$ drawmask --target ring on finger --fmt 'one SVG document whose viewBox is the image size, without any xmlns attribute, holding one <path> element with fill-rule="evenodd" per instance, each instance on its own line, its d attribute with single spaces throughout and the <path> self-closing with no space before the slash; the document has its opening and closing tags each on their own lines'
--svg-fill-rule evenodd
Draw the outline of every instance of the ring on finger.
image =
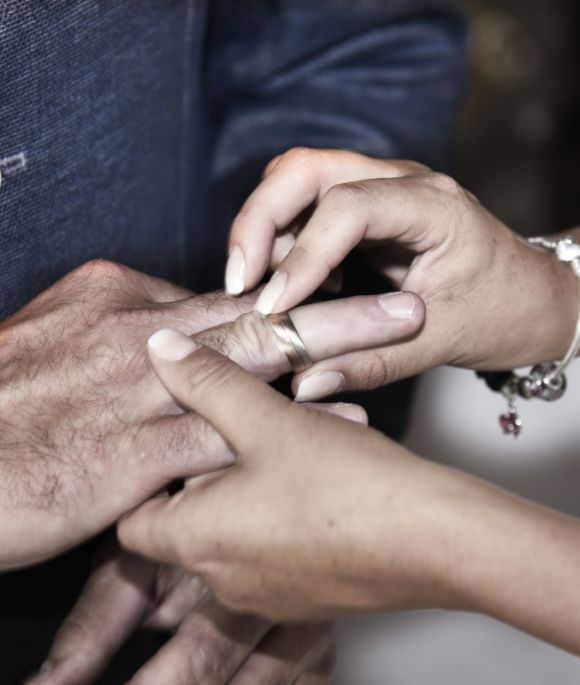
<svg viewBox="0 0 580 685">
<path fill-rule="evenodd" d="M 277 345 L 286 356 L 291 365 L 294 372 L 299 373 L 311 367 L 313 362 L 290 316 L 289 312 L 282 312 L 277 314 L 272 314 L 266 317 L 274 332 Z"/>
</svg>

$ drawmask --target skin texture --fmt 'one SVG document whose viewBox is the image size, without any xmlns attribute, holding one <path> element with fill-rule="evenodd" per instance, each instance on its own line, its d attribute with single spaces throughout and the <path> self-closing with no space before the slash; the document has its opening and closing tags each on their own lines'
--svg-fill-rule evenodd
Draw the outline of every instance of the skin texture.
<svg viewBox="0 0 580 685">
<path fill-rule="evenodd" d="M 172 480 L 192 477 L 230 465 L 235 457 L 221 437 L 200 417 L 185 413 L 161 385 L 150 365 L 144 342 L 161 325 L 177 326 L 223 352 L 266 381 L 291 370 L 275 342 L 270 325 L 251 311 L 255 296 L 234 300 L 218 293 L 201 296 L 110 262 L 97 261 L 77 269 L 0 326 L 0 401 L 3 407 L 0 441 L 0 570 L 30 565 L 60 553 L 113 524 L 123 514 L 160 491 Z M 288 631 L 261 622 L 262 632 L 257 634 L 255 618 L 235 616 L 216 606 L 210 610 L 224 616 L 204 629 L 199 585 L 183 574 L 110 551 L 107 562 L 100 558 L 83 596 L 60 633 L 38 683 L 63 684 L 94 682 L 115 652 L 138 626 L 158 625 L 152 616 L 169 612 L 177 592 L 184 610 L 164 626 L 178 633 L 137 679 L 136 683 L 159 683 L 159 673 L 176 683 L 249 682 L 295 682 L 300 675 L 305 685 L 325 683 L 332 664 L 328 652 L 328 626 Z M 351 299 L 345 320 L 338 318 L 336 303 L 297 308 L 293 317 L 315 360 L 366 345 L 370 339 L 380 344 L 413 334 L 420 327 L 424 310 L 419 302 L 414 319 L 400 321 L 389 316 L 374 297 Z M 364 411 L 356 407 L 325 407 L 357 421 L 365 421 Z M 205 650 L 196 649 L 193 636 L 202 631 L 207 644 Z M 222 665 L 218 656 L 223 652 L 233 655 Z"/>
<path fill-rule="evenodd" d="M 580 565 L 580 522 L 516 497 L 456 471 L 417 458 L 376 431 L 290 401 L 224 357 L 175 331 L 151 338 L 149 347 L 154 367 L 165 386 L 182 405 L 207 418 L 239 455 L 235 466 L 209 478 L 193 479 L 181 494 L 155 498 L 120 521 L 118 528 L 119 541 L 129 550 L 166 563 L 177 564 L 202 578 L 223 604 L 238 611 L 256 613 L 272 620 L 297 621 L 320 619 L 346 612 L 395 610 L 422 607 L 436 607 L 484 612 L 580 655 L 580 594 L 576 586 Z"/>
<path fill-rule="evenodd" d="M 254 297 L 237 301 L 219 294 L 194 296 L 169 284 L 108 262 L 96 262 L 77 269 L 0 327 L 0 402 L 4 408 L 0 436 L 0 568 L 12 568 L 42 561 L 86 539 L 115 522 L 125 512 L 147 499 L 174 479 L 195 476 L 230 464 L 233 457 L 223 442 L 199 417 L 189 415 L 182 421 L 182 412 L 156 379 L 146 354 L 146 339 L 161 325 L 178 326 L 228 355 L 268 382 L 291 369 L 277 346 L 269 324 L 258 314 L 241 315 L 251 310 Z M 315 361 L 340 351 L 358 349 L 372 339 L 377 344 L 412 334 L 421 325 L 424 309 L 417 307 L 414 320 L 399 321 L 388 316 L 374 298 L 353 298 L 344 306 L 332 303 L 299 308 L 293 316 Z M 344 319 L 337 318 L 338 309 L 346 314 Z"/>
<path fill-rule="evenodd" d="M 272 161 L 261 184 L 248 199 L 234 223 L 230 237 L 230 248 L 238 247 L 244 256 L 246 290 L 259 282 L 269 266 L 275 269 L 272 288 L 266 287 L 256 306 L 277 311 L 293 307 L 314 291 L 338 267 L 346 255 L 357 246 L 366 251 L 371 266 L 392 278 L 400 289 L 419 294 L 427 307 L 427 321 L 422 334 L 401 344 L 322 361 L 294 380 L 295 391 L 306 378 L 332 370 L 345 376 L 341 389 L 367 389 L 443 364 L 486 370 L 513 368 L 561 358 L 572 338 L 578 311 L 578 282 L 569 266 L 559 263 L 552 254 L 527 244 L 482 207 L 479 202 L 452 179 L 413 162 L 383 161 L 344 151 L 295 149 Z M 280 292 L 272 307 L 272 291 Z M 309 400 L 323 395 L 308 393 Z"/>
<path fill-rule="evenodd" d="M 232 613 L 219 605 L 199 579 L 174 566 L 159 565 L 119 550 L 115 540 L 106 540 L 95 561 L 95 568 L 81 596 L 59 631 L 40 675 L 29 681 L 29 685 L 63 685 L 95 682 L 122 644 L 138 628 L 167 631 L 173 634 L 161 650 L 132 677 L 132 685 L 157 685 L 162 682 L 177 685 L 267 684 L 272 682 L 305 685 L 324 685 L 329 682 L 334 663 L 331 623 L 314 623 L 289 627 L 273 626 L 269 621 L 245 614 Z"/>
</svg>

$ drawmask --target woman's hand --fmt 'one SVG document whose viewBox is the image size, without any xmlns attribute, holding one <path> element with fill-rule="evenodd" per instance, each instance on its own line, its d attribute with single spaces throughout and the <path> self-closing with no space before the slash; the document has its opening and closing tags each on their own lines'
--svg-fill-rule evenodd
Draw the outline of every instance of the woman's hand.
<svg viewBox="0 0 580 685">
<path fill-rule="evenodd" d="M 513 368 L 561 357 L 572 339 L 578 308 L 578 286 L 572 271 L 543 250 L 533 247 L 515 235 L 450 178 L 414 163 L 382 161 L 343 151 L 293 150 L 272 161 L 260 186 L 252 193 L 234 223 L 230 238 L 231 255 L 227 273 L 227 285 L 232 293 L 255 287 L 270 266 L 276 270 L 255 306 L 263 313 L 278 312 L 295 306 L 324 282 L 353 248 L 362 244 L 372 264 L 395 281 L 401 289 L 419 294 L 427 306 L 427 324 L 419 336 L 401 344 L 344 355 L 318 364 L 294 380 L 300 399 L 317 399 L 328 383 L 316 382 L 331 373 L 342 379 L 340 390 L 366 389 L 446 363 L 476 369 Z M 308 209 L 311 218 L 302 219 Z"/>
<path fill-rule="evenodd" d="M 149 348 L 155 371 L 178 402 L 205 417 L 223 436 L 237 454 L 237 466 L 222 473 L 189 481 L 188 489 L 172 498 L 158 497 L 119 523 L 119 539 L 128 548 L 164 562 L 179 564 L 203 579 L 224 605 L 237 610 L 256 612 L 275 620 L 325 618 L 343 611 L 443 604 L 436 560 L 430 558 L 432 530 L 420 514 L 429 507 L 430 494 L 424 485 L 438 473 L 438 468 L 413 457 L 377 432 L 360 425 L 291 401 L 205 346 L 183 361 L 176 361 L 199 346 L 194 340 L 173 331 L 163 330 L 151 338 Z M 380 547 L 370 535 L 369 522 L 380 531 Z"/>
<path fill-rule="evenodd" d="M 455 471 L 417 458 L 379 433 L 333 415 L 294 404 L 226 358 L 174 331 L 152 337 L 149 352 L 158 376 L 180 404 L 201 414 L 221 433 L 237 455 L 237 464 L 221 473 L 194 479 L 178 496 L 156 498 L 122 520 L 117 528 L 121 542 L 130 550 L 164 562 L 175 563 L 203 578 L 223 605 L 278 620 L 313 620 L 351 611 L 374 611 L 433 606 L 482 611 L 580 654 L 580 596 L 577 580 L 580 569 L 580 522 L 517 498 Z"/>
</svg>

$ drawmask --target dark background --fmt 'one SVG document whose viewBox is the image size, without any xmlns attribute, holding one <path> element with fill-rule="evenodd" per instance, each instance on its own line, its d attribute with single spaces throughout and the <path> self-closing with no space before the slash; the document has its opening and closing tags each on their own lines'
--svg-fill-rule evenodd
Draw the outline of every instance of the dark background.
<svg viewBox="0 0 580 685">
<path fill-rule="evenodd" d="M 470 47 L 472 68 L 470 89 L 461 123 L 457 169 L 461 182 L 476 194 L 485 205 L 515 230 L 527 235 L 540 234 L 564 229 L 580 222 L 580 132 L 579 128 L 580 112 L 580 3 L 576 0 L 463 0 L 472 16 Z"/>
</svg>

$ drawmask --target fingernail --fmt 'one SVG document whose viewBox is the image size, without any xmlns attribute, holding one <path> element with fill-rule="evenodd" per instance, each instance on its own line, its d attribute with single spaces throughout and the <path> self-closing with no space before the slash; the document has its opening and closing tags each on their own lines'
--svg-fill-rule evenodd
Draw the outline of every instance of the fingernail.
<svg viewBox="0 0 580 685">
<path fill-rule="evenodd" d="M 416 304 L 415 298 L 407 293 L 388 293 L 378 297 L 378 301 L 382 309 L 392 318 L 403 320 L 408 320 L 412 317 Z"/>
<path fill-rule="evenodd" d="M 295 396 L 296 401 L 300 402 L 311 401 L 325 397 L 339 391 L 345 382 L 345 378 L 342 373 L 331 371 L 315 373 L 301 381 Z"/>
<path fill-rule="evenodd" d="M 272 312 L 284 289 L 287 278 L 286 274 L 282 272 L 276 272 L 273 276 L 260 295 L 255 305 L 255 310 L 264 315 L 268 315 Z"/>
<path fill-rule="evenodd" d="M 365 425 L 368 425 L 368 416 L 365 410 L 361 407 L 359 405 L 347 403 L 336 403 L 329 408 L 329 411 L 334 414 L 351 421 Z"/>
<path fill-rule="evenodd" d="M 226 267 L 225 278 L 225 284 L 226 292 L 230 295 L 238 295 L 242 293 L 245 287 L 246 265 L 244 255 L 240 247 L 236 245 L 230 251 Z"/>
<path fill-rule="evenodd" d="M 149 348 L 159 357 L 168 361 L 180 361 L 196 350 L 201 346 L 191 338 L 178 331 L 171 329 L 161 329 L 151 336 L 148 341 Z"/>
</svg>

